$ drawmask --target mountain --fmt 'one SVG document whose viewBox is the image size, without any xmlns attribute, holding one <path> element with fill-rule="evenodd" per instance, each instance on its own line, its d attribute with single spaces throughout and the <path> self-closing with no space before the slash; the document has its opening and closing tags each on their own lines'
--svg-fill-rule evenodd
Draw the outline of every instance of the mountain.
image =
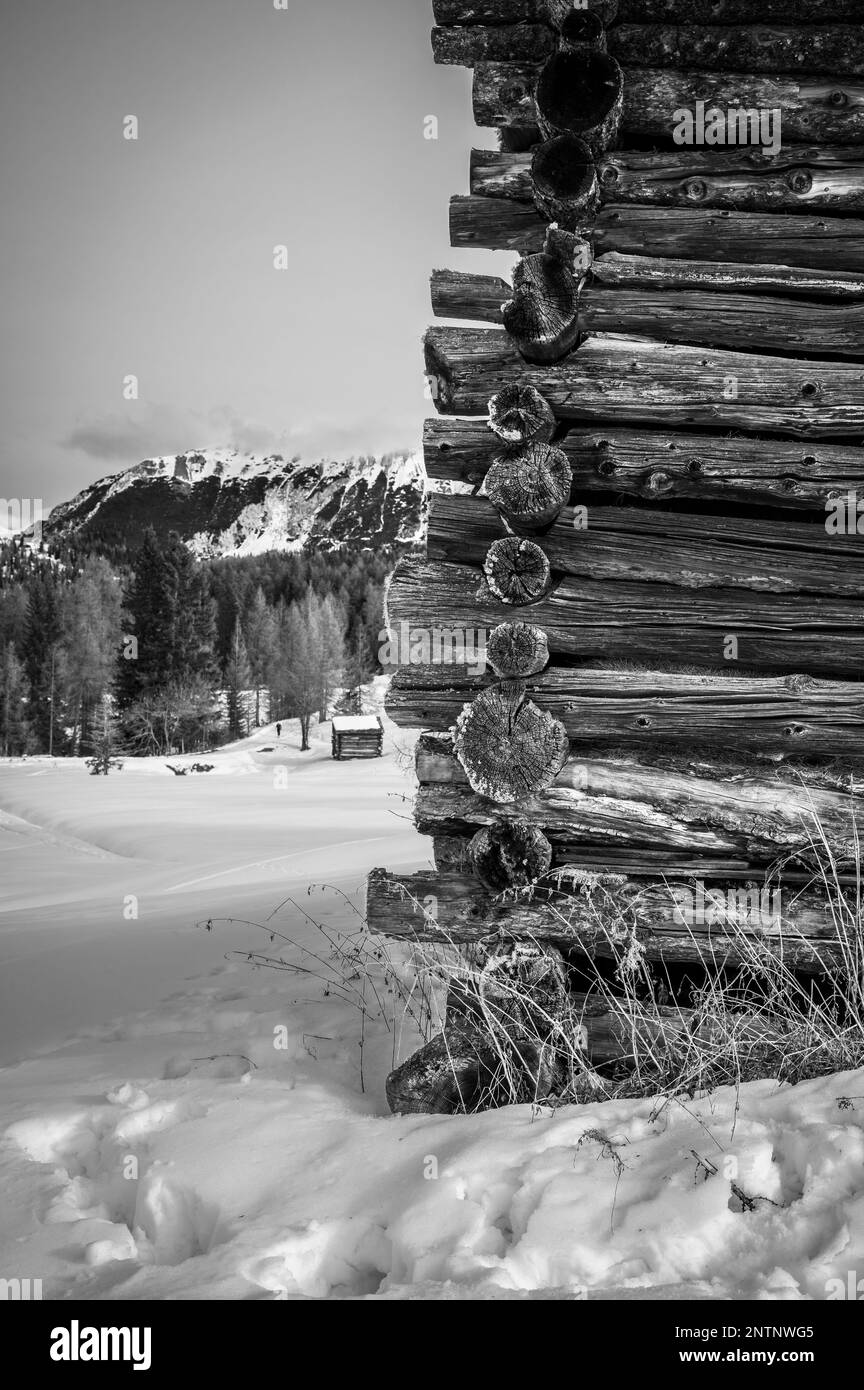
<svg viewBox="0 0 864 1390">
<path fill-rule="evenodd" d="M 47 541 L 73 540 L 80 544 L 137 544 L 144 528 L 152 524 L 161 538 L 175 530 L 199 558 L 255 554 L 270 550 L 337 550 L 345 546 L 406 546 L 421 540 L 425 523 L 423 469 L 419 455 L 398 454 L 311 463 L 276 455 L 260 457 L 229 450 L 212 450 L 154 458 L 100 480 L 52 510 L 42 527 Z"/>
</svg>

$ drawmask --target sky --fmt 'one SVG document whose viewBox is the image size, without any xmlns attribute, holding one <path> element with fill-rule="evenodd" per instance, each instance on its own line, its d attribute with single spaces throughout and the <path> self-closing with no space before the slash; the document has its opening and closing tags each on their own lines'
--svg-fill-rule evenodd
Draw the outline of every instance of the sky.
<svg viewBox="0 0 864 1390">
<path fill-rule="evenodd" d="M 491 145 L 493 134 L 473 127 L 468 70 L 434 65 L 430 49 L 431 0 L 10 0 L 0 0 L 0 294 L 2 331 L 0 493 L 6 498 L 39 498 L 48 508 L 98 479 L 150 456 L 218 447 L 319 457 L 417 448 L 429 403 L 424 397 L 421 337 L 431 320 L 428 281 L 433 266 L 507 273 L 511 255 L 449 248 L 448 197 L 467 192 L 470 145 Z M 284 270 L 274 265 L 274 247 L 287 247 Z M 437 118 L 438 139 L 425 139 L 429 115 Z"/>
</svg>

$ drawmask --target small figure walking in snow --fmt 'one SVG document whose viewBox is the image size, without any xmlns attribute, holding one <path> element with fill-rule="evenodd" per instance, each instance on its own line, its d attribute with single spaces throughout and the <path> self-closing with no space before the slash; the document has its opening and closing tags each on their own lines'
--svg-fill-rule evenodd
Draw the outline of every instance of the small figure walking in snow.
<svg viewBox="0 0 864 1390">
<path fill-rule="evenodd" d="M 276 727 L 277 738 L 281 737 L 281 732 L 282 728 L 282 724 L 277 722 Z"/>
</svg>

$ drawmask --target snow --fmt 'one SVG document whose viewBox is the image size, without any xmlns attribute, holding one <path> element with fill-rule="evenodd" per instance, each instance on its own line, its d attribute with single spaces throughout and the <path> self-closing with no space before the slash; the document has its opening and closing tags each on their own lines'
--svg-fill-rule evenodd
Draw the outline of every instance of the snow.
<svg viewBox="0 0 864 1390">
<path fill-rule="evenodd" d="M 410 740 L 385 720 L 385 757 L 374 762 L 334 763 L 329 756 L 330 725 L 315 727 L 313 752 L 300 755 L 295 726 L 270 727 L 207 758 L 217 770 L 176 779 L 160 760 L 128 760 L 120 774 L 91 779 L 80 763 L 42 759 L 1 763 L 0 1071 L 0 1277 L 42 1278 L 45 1298 L 114 1299 L 719 1299 L 806 1300 L 840 1296 L 864 1271 L 864 1074 L 849 1074 L 781 1089 L 770 1080 L 692 1100 L 618 1101 L 549 1111 L 520 1106 L 474 1116 L 389 1116 L 383 1094 L 385 1074 L 419 1042 L 379 961 L 374 978 L 385 1017 L 366 984 L 367 1020 L 333 982 L 332 957 L 316 921 L 332 936 L 357 932 L 364 874 L 377 863 L 408 872 L 429 862 L 430 845 L 411 828 Z M 285 961 L 312 973 L 253 969 L 242 953 L 281 948 Z M 392 948 L 394 970 L 407 980 L 407 947 Z M 291 939 L 269 943 L 274 928 Z"/>
<path fill-rule="evenodd" d="M 378 718 L 374 716 L 361 716 L 338 716 L 332 720 L 333 728 L 338 732 L 359 731 L 378 731 L 380 727 Z"/>
</svg>

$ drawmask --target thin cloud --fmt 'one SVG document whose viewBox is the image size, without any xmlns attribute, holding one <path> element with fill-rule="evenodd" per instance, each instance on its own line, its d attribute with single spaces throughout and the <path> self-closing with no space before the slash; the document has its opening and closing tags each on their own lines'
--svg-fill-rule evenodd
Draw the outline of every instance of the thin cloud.
<svg viewBox="0 0 864 1390">
<path fill-rule="evenodd" d="M 228 406 L 215 407 L 205 415 L 156 404 L 145 407 L 136 412 L 108 414 L 77 424 L 61 442 L 61 447 L 87 456 L 104 465 L 127 466 L 149 458 L 204 449 L 235 449 L 239 452 L 266 456 L 271 454 L 340 457 L 350 454 L 372 454 L 413 450 L 419 446 L 420 422 L 405 418 L 384 422 L 373 417 L 340 423 L 329 419 L 309 419 L 279 430 L 246 418 Z"/>
</svg>

